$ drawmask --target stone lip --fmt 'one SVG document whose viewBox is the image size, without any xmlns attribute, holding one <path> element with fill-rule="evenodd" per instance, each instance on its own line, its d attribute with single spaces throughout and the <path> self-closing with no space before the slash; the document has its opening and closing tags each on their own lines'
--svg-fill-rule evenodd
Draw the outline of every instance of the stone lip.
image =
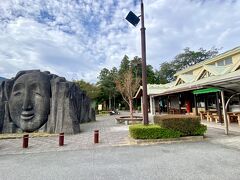
<svg viewBox="0 0 240 180">
<path fill-rule="evenodd" d="M 53 134 L 41 132 L 37 132 L 39 133 L 16 133 L 0 134 L 0 140 L 7 139 L 20 139 L 24 136 L 22 135 L 29 134 L 29 138 L 44 137 L 56 137 L 60 135 L 58 134 Z"/>
<path fill-rule="evenodd" d="M 132 120 L 139 119 L 137 120 L 142 119 L 144 118 L 141 116 L 133 116 L 133 117 L 132 119 L 129 115 L 127 116 L 122 116 L 115 118 L 118 119 L 123 119 L 128 120 Z"/>
<path fill-rule="evenodd" d="M 130 137 L 129 138 L 130 144 L 140 145 L 157 144 L 171 143 L 182 142 L 193 142 L 202 141 L 204 140 L 204 136 L 185 136 L 187 137 L 173 138 L 156 139 L 134 139 Z"/>
<path fill-rule="evenodd" d="M 120 123 L 125 122 L 126 125 L 129 125 L 129 123 L 132 124 L 130 123 L 138 122 L 142 122 L 143 121 L 143 117 L 141 116 L 133 116 L 133 118 L 132 118 L 129 116 L 122 116 L 115 118 L 116 122 L 116 123 Z"/>
</svg>

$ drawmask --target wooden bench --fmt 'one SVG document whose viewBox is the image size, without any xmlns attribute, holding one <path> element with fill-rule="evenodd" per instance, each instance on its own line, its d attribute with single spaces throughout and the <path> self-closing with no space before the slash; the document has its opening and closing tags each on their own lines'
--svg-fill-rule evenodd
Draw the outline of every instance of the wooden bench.
<svg viewBox="0 0 240 180">
<path fill-rule="evenodd" d="M 206 117 L 207 117 L 207 121 L 211 121 L 209 122 L 216 121 L 214 122 L 218 123 L 220 118 L 219 115 L 215 114 L 207 114 Z"/>
<path fill-rule="evenodd" d="M 206 112 L 207 114 L 206 115 L 207 121 L 210 121 L 211 122 L 215 120 L 214 116 L 218 116 L 217 113 L 217 111 L 213 110 L 207 110 Z"/>
<path fill-rule="evenodd" d="M 229 124 L 234 121 L 238 122 L 239 127 L 240 125 L 240 112 L 227 112 L 227 116 L 228 122 Z"/>
<path fill-rule="evenodd" d="M 212 122 L 214 119 L 214 115 L 207 114 L 206 117 L 207 117 L 207 121 L 208 121 Z"/>
<path fill-rule="evenodd" d="M 207 116 L 206 118 L 207 112 L 202 111 L 198 112 L 200 113 L 200 117 L 202 121 L 203 120 L 207 118 Z"/>
<path fill-rule="evenodd" d="M 217 115 L 213 115 L 216 123 L 220 122 L 220 117 Z M 223 119 L 223 116 L 222 117 Z"/>
</svg>

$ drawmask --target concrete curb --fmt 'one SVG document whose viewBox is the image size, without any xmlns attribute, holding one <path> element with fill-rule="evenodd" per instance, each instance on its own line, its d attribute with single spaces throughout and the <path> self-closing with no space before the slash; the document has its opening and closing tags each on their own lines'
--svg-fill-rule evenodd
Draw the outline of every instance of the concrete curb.
<svg viewBox="0 0 240 180">
<path fill-rule="evenodd" d="M 204 140 L 203 136 L 189 136 L 185 137 L 175 138 L 157 139 L 137 139 L 129 138 L 130 144 L 135 145 L 133 144 L 137 145 L 141 145 L 156 144 L 163 144 L 168 143 L 168 144 L 172 143 L 183 142 L 195 142 L 202 141 Z"/>
</svg>

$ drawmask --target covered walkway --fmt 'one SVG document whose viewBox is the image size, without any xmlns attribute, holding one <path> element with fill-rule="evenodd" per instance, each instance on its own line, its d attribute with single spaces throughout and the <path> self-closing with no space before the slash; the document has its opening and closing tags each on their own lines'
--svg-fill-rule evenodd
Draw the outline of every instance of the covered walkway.
<svg viewBox="0 0 240 180">
<path fill-rule="evenodd" d="M 153 115 L 157 113 L 178 114 L 188 114 L 200 116 L 202 119 L 206 119 L 210 122 L 220 123 L 224 124 L 226 134 L 228 134 L 229 128 L 229 123 L 231 126 L 238 123 L 240 129 L 240 47 L 236 47 L 211 59 L 209 59 L 189 67 L 176 73 L 176 80 L 170 83 L 155 85 L 148 85 L 148 92 L 150 104 L 149 106 L 150 112 Z M 141 97 L 141 88 L 140 88 L 135 97 Z"/>
</svg>

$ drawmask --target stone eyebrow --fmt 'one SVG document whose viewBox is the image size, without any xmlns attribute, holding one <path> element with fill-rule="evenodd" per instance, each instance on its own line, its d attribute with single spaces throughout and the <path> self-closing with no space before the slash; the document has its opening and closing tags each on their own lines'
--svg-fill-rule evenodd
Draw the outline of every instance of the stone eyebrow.
<svg viewBox="0 0 240 180">
<path fill-rule="evenodd" d="M 17 91 L 23 88 L 24 88 L 24 84 L 22 83 L 18 83 L 14 85 L 13 90 L 13 91 Z"/>
<path fill-rule="evenodd" d="M 32 89 L 37 90 L 39 90 L 40 86 L 38 82 L 32 82 L 34 83 L 30 83 L 32 84 L 30 85 Z"/>
</svg>

